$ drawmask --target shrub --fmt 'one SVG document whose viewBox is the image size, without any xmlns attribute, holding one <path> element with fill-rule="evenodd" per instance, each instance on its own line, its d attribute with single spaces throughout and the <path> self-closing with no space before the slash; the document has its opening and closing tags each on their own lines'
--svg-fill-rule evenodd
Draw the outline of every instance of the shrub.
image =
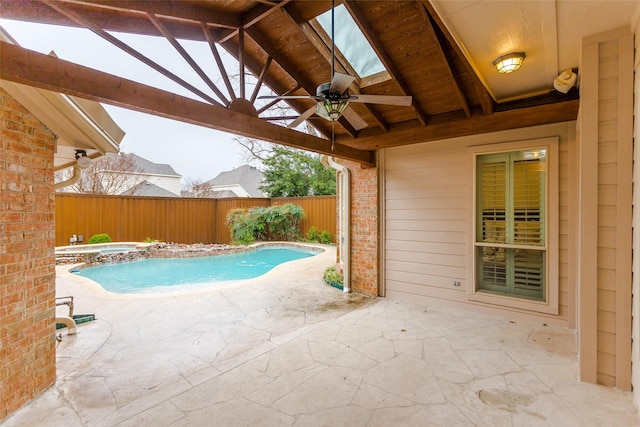
<svg viewBox="0 0 640 427">
<path fill-rule="evenodd" d="M 343 274 L 334 264 L 325 270 L 324 275 L 324 281 L 332 286 L 341 288 L 343 285 Z"/>
<path fill-rule="evenodd" d="M 332 240 L 332 236 L 330 232 L 326 230 L 323 230 L 320 234 L 319 239 L 320 243 L 325 244 L 331 244 Z"/>
<path fill-rule="evenodd" d="M 238 208 L 230 211 L 227 215 L 225 224 L 229 226 L 232 239 L 236 244 L 248 244 L 253 243 L 256 239 L 260 229 L 263 228 L 261 224 L 256 223 L 255 217 L 250 210 Z"/>
<path fill-rule="evenodd" d="M 313 226 L 311 227 L 310 227 L 306 235 L 306 240 L 309 242 L 320 242 L 320 234 L 318 229 L 314 226 Z"/>
<path fill-rule="evenodd" d="M 311 242 L 316 242 L 324 244 L 332 244 L 332 236 L 330 232 L 326 230 L 320 232 L 316 226 L 311 226 L 306 235 L 306 241 Z"/>
<path fill-rule="evenodd" d="M 112 241 L 111 237 L 107 234 L 106 233 L 102 233 L 100 234 L 92 235 L 88 242 L 89 244 L 108 243 Z"/>
<path fill-rule="evenodd" d="M 302 207 L 291 203 L 273 206 L 266 208 L 265 216 L 265 220 L 268 226 L 268 232 L 270 240 L 279 240 L 292 241 L 300 239 L 299 223 L 304 218 L 305 213 Z"/>
<path fill-rule="evenodd" d="M 299 223 L 304 216 L 304 211 L 299 205 L 289 204 L 266 207 L 258 207 L 247 209 L 235 209 L 228 211 L 225 224 L 230 227 L 230 232 L 232 240 L 238 244 L 249 244 L 257 240 L 285 240 L 290 241 L 295 240 L 300 236 Z"/>
</svg>

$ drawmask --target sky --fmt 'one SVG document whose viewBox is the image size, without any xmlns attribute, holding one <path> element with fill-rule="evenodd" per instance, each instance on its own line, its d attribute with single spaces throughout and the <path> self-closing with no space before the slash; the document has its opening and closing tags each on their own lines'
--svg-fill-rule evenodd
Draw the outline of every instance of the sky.
<svg viewBox="0 0 640 427">
<path fill-rule="evenodd" d="M 245 164 L 243 150 L 233 135 L 206 128 L 103 104 L 105 108 L 118 125 L 127 133 L 120 145 L 122 152 L 132 152 L 153 162 L 170 164 L 182 177 L 183 184 L 188 180 L 208 181 L 223 172 Z M 30 23 L 0 19 L 0 25 L 24 48 L 48 54 L 53 50 L 59 58 L 196 99 L 200 99 L 172 81 L 88 30 L 75 28 Z M 111 33 L 116 37 L 206 93 L 211 94 L 210 90 L 184 60 L 164 38 Z M 179 41 L 204 70 L 217 70 L 209 45 L 205 43 Z M 229 75 L 238 73 L 237 62 L 228 55 L 224 60 Z M 221 77 L 211 74 L 211 78 L 221 90 L 225 91 Z M 248 88 L 246 93 L 252 93 L 253 88 Z"/>
</svg>

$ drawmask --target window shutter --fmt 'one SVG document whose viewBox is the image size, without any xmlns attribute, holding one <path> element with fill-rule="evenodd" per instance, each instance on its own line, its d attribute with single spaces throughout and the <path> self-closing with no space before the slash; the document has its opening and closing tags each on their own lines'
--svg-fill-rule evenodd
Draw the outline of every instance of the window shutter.
<svg viewBox="0 0 640 427">
<path fill-rule="evenodd" d="M 539 159 L 534 160 L 523 160 L 515 161 L 513 167 L 513 202 L 514 237 L 513 241 L 515 244 L 532 245 L 544 245 L 544 234 L 541 219 L 544 207 L 544 181 L 543 176 L 544 170 Z"/>
<path fill-rule="evenodd" d="M 498 156 L 503 159 L 492 160 L 497 156 L 491 156 L 492 158 L 481 164 L 479 172 L 480 197 L 479 204 L 481 212 L 480 225 L 482 226 L 477 228 L 481 234 L 478 238 L 482 241 L 487 242 L 502 243 L 506 243 L 506 177 L 506 163 L 503 156 Z"/>
<path fill-rule="evenodd" d="M 544 232 L 546 177 L 546 150 L 526 152 L 522 151 L 482 155 L 477 157 L 476 194 L 476 254 L 478 289 L 539 299 L 544 299 L 545 268 L 545 230 Z"/>
<path fill-rule="evenodd" d="M 544 252 L 537 250 L 515 250 L 514 259 L 514 287 L 520 291 L 514 292 L 518 294 L 523 293 L 529 293 L 526 291 L 531 291 L 535 293 L 543 291 L 544 277 Z"/>
</svg>

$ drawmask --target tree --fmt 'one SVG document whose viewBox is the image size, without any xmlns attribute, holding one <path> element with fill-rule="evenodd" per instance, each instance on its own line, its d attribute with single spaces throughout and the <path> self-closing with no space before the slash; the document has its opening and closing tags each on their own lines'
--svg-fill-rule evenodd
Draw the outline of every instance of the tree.
<svg viewBox="0 0 640 427">
<path fill-rule="evenodd" d="M 206 198 L 210 198 L 214 197 L 214 193 L 213 189 L 210 184 L 199 179 L 186 178 L 185 183 L 182 187 L 181 192 L 182 197 Z"/>
<path fill-rule="evenodd" d="M 291 197 L 321 195 L 336 195 L 336 178 L 335 171 L 327 168 L 321 163 L 318 155 L 297 149 L 274 145 L 269 156 L 263 159 L 265 180 L 261 188 L 269 197 Z"/>
<path fill-rule="evenodd" d="M 236 136 L 233 140 L 243 147 L 245 152 L 242 159 L 247 164 L 258 162 L 261 163 L 272 155 L 274 144 L 268 142 L 240 136 Z"/>
<path fill-rule="evenodd" d="M 273 150 L 276 144 L 251 138 L 241 136 L 237 136 L 233 140 L 244 148 L 245 152 L 242 159 L 245 163 L 249 164 L 257 162 L 262 163 L 268 158 L 273 155 Z M 315 128 L 307 121 L 297 127 L 305 133 L 316 136 L 320 136 Z M 286 107 L 280 107 L 278 111 L 282 111 L 281 116 L 285 116 L 290 115 L 292 110 Z M 281 124 L 286 125 L 283 120 Z"/>
<path fill-rule="evenodd" d="M 126 153 L 118 153 L 120 154 L 109 156 L 105 156 L 93 161 L 90 167 L 83 170 L 80 180 L 76 183 L 68 187 L 64 187 L 61 191 L 69 191 L 79 193 L 102 194 L 116 195 L 124 193 L 140 184 L 148 178 L 140 169 L 137 164 L 133 155 Z M 66 169 L 61 171 L 57 171 L 55 175 L 55 183 L 64 181 L 70 178 L 73 173 L 72 169 Z"/>
</svg>

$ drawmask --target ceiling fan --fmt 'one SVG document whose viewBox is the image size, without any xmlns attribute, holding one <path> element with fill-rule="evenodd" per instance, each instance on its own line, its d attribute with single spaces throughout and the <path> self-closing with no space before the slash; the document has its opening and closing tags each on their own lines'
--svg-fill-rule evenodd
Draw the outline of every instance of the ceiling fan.
<svg viewBox="0 0 640 427">
<path fill-rule="evenodd" d="M 334 14 L 335 10 L 334 0 L 332 0 L 331 13 L 331 82 L 324 83 L 318 86 L 316 90 L 316 95 L 300 96 L 293 95 L 277 96 L 260 96 L 259 99 L 280 99 L 284 100 L 295 99 L 313 99 L 318 103 L 304 112 L 286 127 L 290 128 L 294 128 L 310 117 L 315 113 L 329 121 L 335 122 L 341 117 L 347 108 L 350 102 L 404 106 L 410 106 L 412 102 L 412 96 L 376 95 L 350 94 L 348 88 L 357 79 L 353 76 L 335 72 Z"/>
</svg>

